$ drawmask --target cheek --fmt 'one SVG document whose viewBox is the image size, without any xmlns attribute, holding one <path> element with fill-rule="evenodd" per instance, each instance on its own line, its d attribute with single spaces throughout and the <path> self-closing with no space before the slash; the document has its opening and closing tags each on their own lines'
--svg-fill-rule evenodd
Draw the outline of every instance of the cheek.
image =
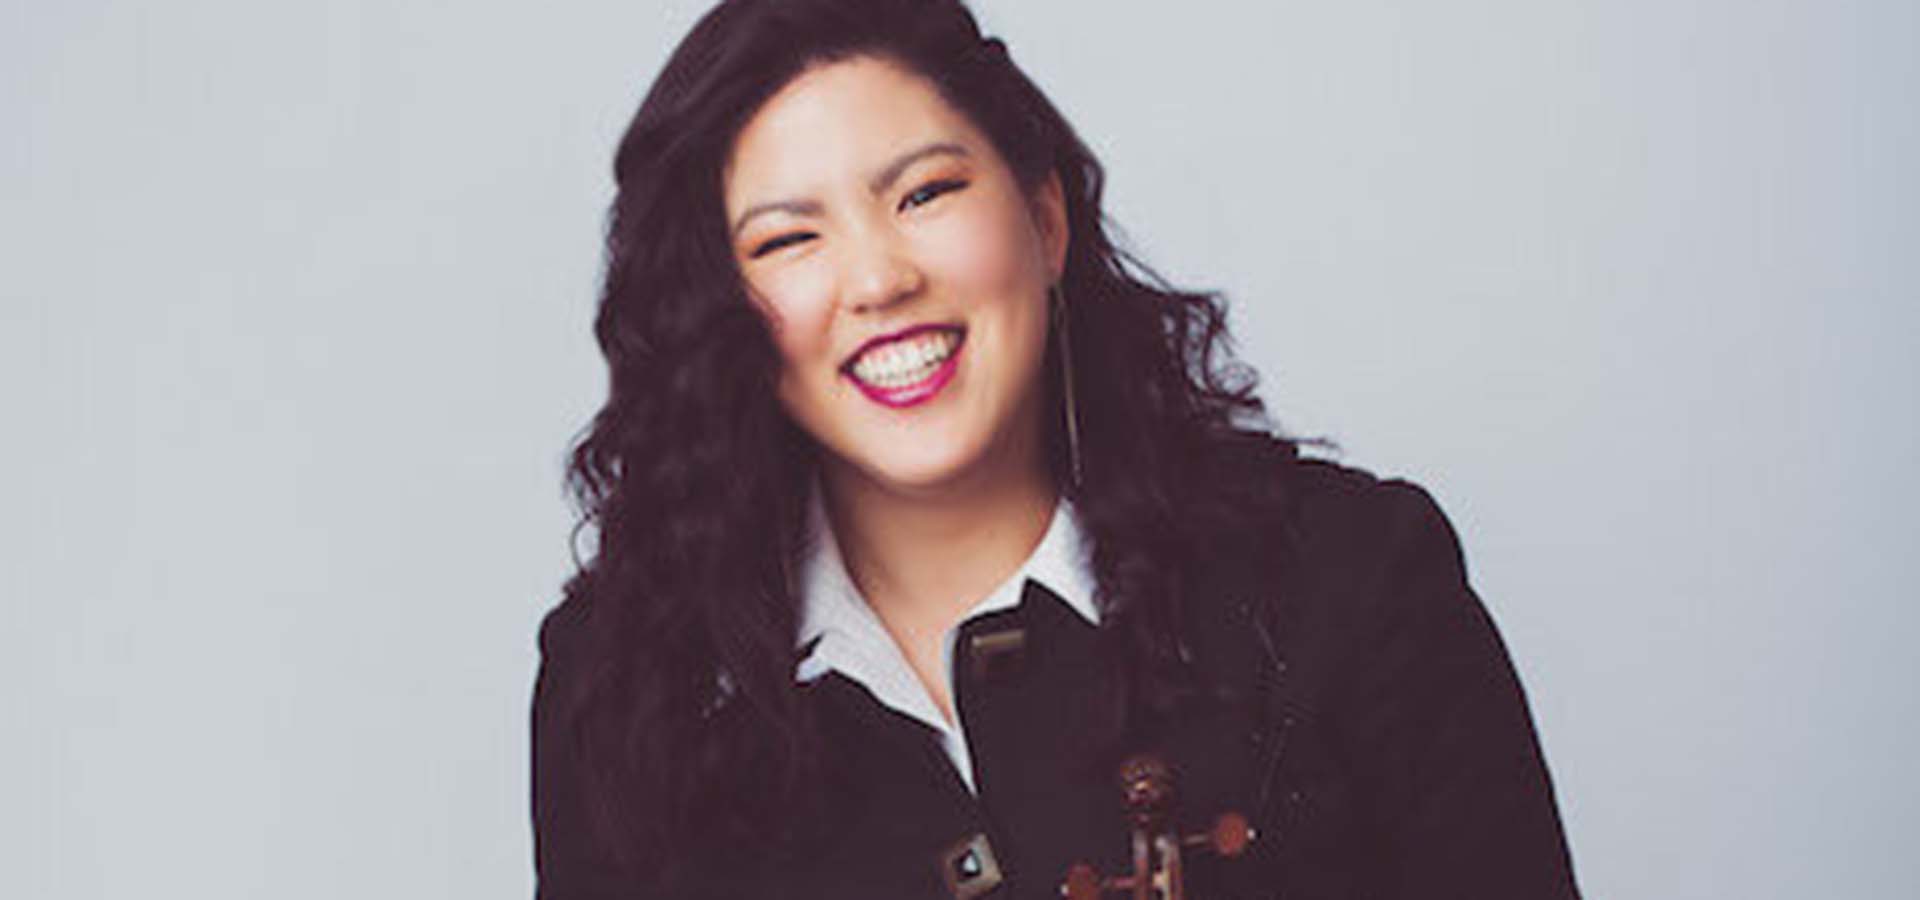
<svg viewBox="0 0 1920 900">
<path fill-rule="evenodd" d="M 807 271 L 802 268 L 755 280 L 753 284 L 755 299 L 768 321 L 777 347 L 789 373 L 796 367 L 804 369 L 831 351 L 829 342 L 833 305 L 829 284 L 820 273 Z"/>
<path fill-rule="evenodd" d="M 995 296 L 1005 296 L 1013 289 L 1025 286 L 1031 281 L 1039 260 L 1036 243 L 1029 224 L 1019 216 L 995 207 L 952 217 L 932 232 L 926 246 L 926 259 L 948 282 Z"/>
<path fill-rule="evenodd" d="M 1048 326 L 1046 300 L 1047 270 L 1036 232 L 1019 208 L 1011 205 L 974 215 L 952 217 L 927 244 L 926 258 L 953 292 L 963 309 L 983 314 L 984 321 L 991 322 L 992 344 L 1000 354 L 991 368 L 994 377 L 1025 381 L 1031 368 L 1039 366 Z"/>
<path fill-rule="evenodd" d="M 781 363 L 777 384 L 778 399 L 788 414 L 803 425 L 814 417 L 808 412 L 819 407 L 829 387 L 821 384 L 822 377 L 830 381 L 836 376 L 831 335 L 834 307 L 829 280 L 816 266 L 798 266 L 752 279 L 754 296 L 768 322 Z"/>
</svg>

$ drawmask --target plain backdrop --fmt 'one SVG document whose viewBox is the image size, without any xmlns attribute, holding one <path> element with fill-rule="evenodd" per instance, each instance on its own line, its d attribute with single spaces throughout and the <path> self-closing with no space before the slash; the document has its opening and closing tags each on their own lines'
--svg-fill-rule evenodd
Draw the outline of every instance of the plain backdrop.
<svg viewBox="0 0 1920 900">
<path fill-rule="evenodd" d="M 1427 485 L 1458 524 L 1475 584 L 1507 639 L 1532 701 L 1584 889 L 1595 898 L 1920 897 L 1916 631 L 1920 294 L 1920 5 L 1859 0 L 1070 3 L 992 0 L 977 9 L 1110 165 L 1110 210 L 1142 255 L 1178 283 L 1227 292 L 1243 349 L 1284 427 L 1340 441 L 1347 462 Z M 12 898 L 525 898 L 532 890 L 525 729 L 538 623 L 570 569 L 562 454 L 602 398 L 603 376 L 589 333 L 613 145 L 648 82 L 705 3 L 135 2 L 5 0 L 0 13 L 0 409 L 0 895 Z"/>
</svg>

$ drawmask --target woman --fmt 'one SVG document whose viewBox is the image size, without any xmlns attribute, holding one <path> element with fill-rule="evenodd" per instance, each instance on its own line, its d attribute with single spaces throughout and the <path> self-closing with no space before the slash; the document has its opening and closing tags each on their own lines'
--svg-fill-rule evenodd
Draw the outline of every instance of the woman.
<svg viewBox="0 0 1920 900">
<path fill-rule="evenodd" d="M 1129 800 L 1115 785 L 1121 767 L 1164 793 L 1153 829 L 1229 835 L 1184 854 L 1186 896 L 1574 896 L 1568 856 L 1524 700 L 1498 636 L 1469 589 L 1450 526 L 1419 488 L 1296 456 L 1295 443 L 1266 433 L 1249 374 L 1230 360 L 1220 299 L 1169 289 L 1112 245 L 1102 227 L 1100 166 L 1050 103 L 953 0 L 728 0 L 701 19 L 659 75 L 619 148 L 606 280 L 595 331 L 611 368 L 611 395 L 573 455 L 570 480 L 599 542 L 542 628 L 543 665 L 534 704 L 535 818 L 540 895 L 548 900 L 612 897 L 1053 897 L 1133 873 Z"/>
</svg>

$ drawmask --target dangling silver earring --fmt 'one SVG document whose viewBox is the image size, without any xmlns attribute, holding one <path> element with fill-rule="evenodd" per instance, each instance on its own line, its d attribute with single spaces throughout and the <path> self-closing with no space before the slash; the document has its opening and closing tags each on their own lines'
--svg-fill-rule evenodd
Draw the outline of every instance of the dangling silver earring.
<svg viewBox="0 0 1920 900">
<path fill-rule="evenodd" d="M 1077 489 L 1082 485 L 1082 471 L 1077 410 L 1075 402 L 1074 369 L 1071 359 L 1071 348 L 1066 301 L 1061 285 L 1057 282 L 1049 286 L 1049 294 L 1062 369 L 1061 377 L 1072 486 Z"/>
</svg>

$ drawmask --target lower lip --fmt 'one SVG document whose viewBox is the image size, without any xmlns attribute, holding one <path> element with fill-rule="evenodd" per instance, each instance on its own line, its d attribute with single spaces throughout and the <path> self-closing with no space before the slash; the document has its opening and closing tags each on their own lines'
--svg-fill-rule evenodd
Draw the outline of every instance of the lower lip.
<svg viewBox="0 0 1920 900">
<path fill-rule="evenodd" d="M 957 364 L 966 344 L 962 337 L 951 353 L 930 375 L 918 382 L 897 387 L 880 387 L 866 383 L 849 372 L 846 376 L 868 399 L 887 407 L 897 409 L 913 407 L 929 401 L 940 392 L 953 377 L 957 370 Z"/>
</svg>

